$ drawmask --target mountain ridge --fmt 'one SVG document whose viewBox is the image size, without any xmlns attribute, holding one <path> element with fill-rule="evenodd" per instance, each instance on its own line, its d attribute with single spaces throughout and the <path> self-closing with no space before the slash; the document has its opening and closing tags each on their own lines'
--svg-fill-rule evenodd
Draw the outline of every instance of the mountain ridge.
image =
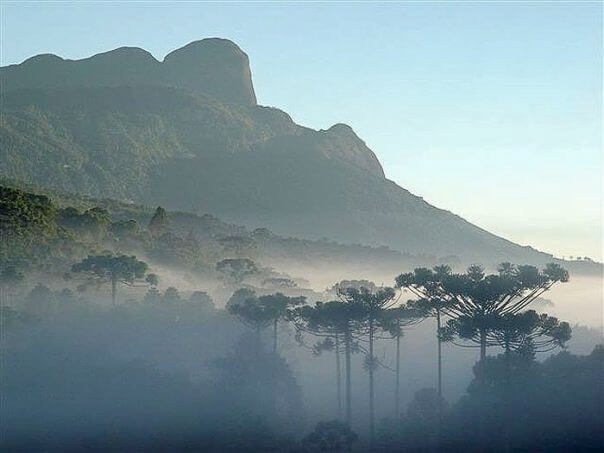
<svg viewBox="0 0 604 453">
<path fill-rule="evenodd" d="M 0 68 L 3 110 L 0 132 L 2 176 L 98 197 L 108 197 L 150 204 L 161 204 L 169 208 L 210 213 L 229 221 L 252 227 L 267 226 L 277 233 L 313 239 L 323 238 L 375 246 L 385 245 L 404 252 L 459 256 L 465 260 L 491 264 L 505 260 L 541 264 L 550 260 L 552 256 L 498 237 L 445 210 L 433 206 L 386 178 L 376 155 L 349 126 L 340 123 L 318 131 L 295 124 L 285 111 L 257 105 L 249 72 L 248 56 L 233 42 L 215 39 L 196 41 L 168 54 L 161 64 L 147 52 L 123 48 L 75 62 L 92 61 L 98 70 L 82 83 L 86 66 L 41 74 L 29 58 L 23 64 Z M 121 64 L 126 68 L 137 68 L 129 56 L 161 65 L 172 60 L 179 73 L 169 75 L 174 83 L 165 85 L 165 79 L 135 71 L 115 73 L 116 55 L 127 56 Z M 59 86 L 52 86 L 60 71 L 67 71 Z M 40 60 L 62 64 L 47 55 Z M 224 93 L 235 93 L 235 103 Z M 212 74 L 201 71 L 212 65 Z"/>
<path fill-rule="evenodd" d="M 65 59 L 53 54 L 42 54 L 26 59 L 23 63 L 2 67 L 0 75 L 4 92 L 22 88 L 58 88 L 72 86 L 121 86 L 143 82 L 149 85 L 169 86 L 201 92 L 226 102 L 233 102 L 256 106 L 256 98 L 252 82 L 248 56 L 232 41 L 219 38 L 206 38 L 188 44 L 167 54 L 162 61 L 156 59 L 150 52 L 138 47 L 123 46 L 112 50 L 81 59 Z"/>
</svg>

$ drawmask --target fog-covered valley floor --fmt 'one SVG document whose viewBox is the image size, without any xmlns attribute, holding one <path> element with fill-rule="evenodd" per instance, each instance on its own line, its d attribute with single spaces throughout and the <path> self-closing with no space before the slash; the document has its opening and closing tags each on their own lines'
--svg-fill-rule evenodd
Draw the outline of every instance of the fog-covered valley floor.
<svg viewBox="0 0 604 453">
<path fill-rule="evenodd" d="M 215 218 L 76 197 L 58 202 L 46 196 L 2 186 L 2 228 L 0 280 L 1 321 L 2 447 L 7 451 L 361 451 L 422 451 L 484 449 L 495 438 L 512 448 L 533 450 L 538 437 L 549 451 L 568 451 L 571 445 L 591 448 L 601 443 L 602 361 L 602 278 L 597 276 L 598 263 L 560 261 L 536 266 L 519 263 L 472 265 L 459 259 L 401 253 L 390 249 L 281 237 L 261 228 L 251 231 Z"/>
</svg>

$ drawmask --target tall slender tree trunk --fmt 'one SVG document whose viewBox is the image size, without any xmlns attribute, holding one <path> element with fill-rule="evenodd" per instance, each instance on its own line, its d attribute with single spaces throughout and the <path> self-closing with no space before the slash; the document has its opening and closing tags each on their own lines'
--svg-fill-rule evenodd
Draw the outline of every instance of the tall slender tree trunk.
<svg viewBox="0 0 604 453">
<path fill-rule="evenodd" d="M 117 276 L 113 275 L 112 275 L 111 279 L 111 283 L 112 287 L 111 289 L 112 305 L 115 306 L 116 304 L 117 284 Z"/>
<path fill-rule="evenodd" d="M 342 409 L 341 386 L 341 376 L 340 353 L 339 340 L 339 336 L 336 332 L 335 339 L 336 366 L 337 393 L 338 415 L 338 419 L 341 419 L 342 415 Z"/>
<path fill-rule="evenodd" d="M 440 310 L 436 310 L 437 332 L 437 350 L 438 372 L 438 378 L 437 385 L 439 401 L 442 397 L 442 343 L 440 337 L 441 321 L 441 317 Z"/>
<path fill-rule="evenodd" d="M 261 341 L 261 329 L 258 325 L 257 327 L 256 325 L 255 330 L 256 336 L 255 334 L 256 339 L 256 343 L 258 354 L 258 356 L 261 349 L 262 342 Z"/>
<path fill-rule="evenodd" d="M 503 404 L 504 416 L 503 430 L 504 438 L 504 451 L 511 451 L 510 442 L 511 404 L 511 366 L 510 362 L 511 356 L 511 350 L 509 342 L 506 340 L 505 347 L 505 370 L 504 393 L 504 400 Z"/>
<path fill-rule="evenodd" d="M 345 365 L 346 377 L 345 388 L 346 396 L 345 394 L 346 402 L 346 422 L 348 426 L 351 426 L 351 346 L 351 333 L 348 327 L 344 334 L 345 336 Z"/>
<path fill-rule="evenodd" d="M 442 437 L 442 397 L 442 343 L 440 335 L 441 323 L 441 316 L 440 309 L 436 309 L 437 333 L 437 350 L 438 372 L 437 384 L 438 404 L 438 411 L 437 440 L 440 449 L 440 445 Z"/>
<path fill-rule="evenodd" d="M 483 327 L 480 331 L 480 359 L 481 361 L 485 359 L 486 357 L 486 331 Z"/>
<path fill-rule="evenodd" d="M 4 307 L 5 303 L 4 298 L 4 290 L 3 285 L 0 285 L 0 343 L 1 343 L 3 339 L 4 329 Z"/>
<path fill-rule="evenodd" d="M 276 317 L 273 322 L 273 353 L 276 354 L 277 352 L 277 334 L 278 320 Z"/>
<path fill-rule="evenodd" d="M 370 437 L 370 444 L 372 447 L 374 443 L 375 429 L 375 422 L 374 399 L 374 362 L 373 364 L 374 357 L 373 350 L 374 336 L 374 332 L 373 319 L 369 319 L 369 354 L 370 358 L 369 377 L 369 413 L 370 421 L 369 419 Z"/>
<path fill-rule="evenodd" d="M 504 353 L 505 361 L 505 374 L 504 378 L 505 392 L 505 397 L 507 401 L 510 395 L 511 375 L 511 366 L 510 362 L 511 356 L 511 349 L 510 345 L 507 340 L 505 343 L 505 355 Z"/>
<path fill-rule="evenodd" d="M 395 394 L 395 420 L 398 420 L 400 416 L 400 333 L 396 338 L 396 371 Z"/>
</svg>

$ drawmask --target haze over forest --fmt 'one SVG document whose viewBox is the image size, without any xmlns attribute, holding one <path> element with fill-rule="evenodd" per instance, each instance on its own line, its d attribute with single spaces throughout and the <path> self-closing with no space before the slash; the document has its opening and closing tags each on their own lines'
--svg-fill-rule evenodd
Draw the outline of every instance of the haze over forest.
<svg viewBox="0 0 604 453">
<path fill-rule="evenodd" d="M 176 49 L 160 61 L 142 48 L 122 47 L 76 61 L 45 53 L 0 69 L 2 116 L 0 123 L 0 286 L 2 326 L 2 446 L 9 451 L 141 451 L 565 451 L 603 448 L 602 264 L 589 257 L 557 258 L 549 251 L 518 244 L 485 230 L 442 207 L 436 207 L 388 179 L 376 155 L 349 125 L 339 123 L 320 131 L 296 124 L 287 111 L 257 104 L 248 55 L 231 40 L 207 37 Z"/>
</svg>

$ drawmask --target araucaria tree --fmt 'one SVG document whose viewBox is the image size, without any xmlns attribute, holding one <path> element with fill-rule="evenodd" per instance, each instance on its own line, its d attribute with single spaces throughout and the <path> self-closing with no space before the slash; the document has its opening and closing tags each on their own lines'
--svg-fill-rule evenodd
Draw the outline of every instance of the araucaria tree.
<svg viewBox="0 0 604 453">
<path fill-rule="evenodd" d="M 90 255 L 80 262 L 73 265 L 71 271 L 75 273 L 86 275 L 93 281 L 99 284 L 111 283 L 111 294 L 112 304 L 116 305 L 117 288 L 120 283 L 128 286 L 147 285 L 155 286 L 158 282 L 158 276 L 148 272 L 149 266 L 144 262 L 139 260 L 134 256 L 104 254 L 106 255 Z"/>
<path fill-rule="evenodd" d="M 345 421 L 350 427 L 352 408 L 351 371 L 351 355 L 356 349 L 356 334 L 363 317 L 362 307 L 357 303 L 338 300 L 326 302 L 318 302 L 313 306 L 308 305 L 299 307 L 293 310 L 291 318 L 297 330 L 301 332 L 306 332 L 325 339 L 334 338 L 336 351 L 336 379 L 338 391 L 338 402 L 340 391 L 340 368 L 339 357 L 340 339 L 343 339 L 345 363 Z"/>
<path fill-rule="evenodd" d="M 239 318 L 241 322 L 255 330 L 259 336 L 260 331 L 272 324 L 273 330 L 273 352 L 277 353 L 278 323 L 282 320 L 289 319 L 291 309 L 305 303 L 305 297 L 288 297 L 281 293 L 257 297 L 253 295 L 242 300 L 228 305 L 229 312 Z"/>
<path fill-rule="evenodd" d="M 501 316 L 520 313 L 536 299 L 558 282 L 568 282 L 568 272 L 559 265 L 550 262 L 542 272 L 533 266 L 515 266 L 509 263 L 504 263 L 499 266 L 497 274 L 486 275 L 480 266 L 470 266 L 465 274 L 459 274 L 418 269 L 414 273 L 401 275 L 396 279 L 399 286 L 408 289 L 419 297 L 420 301 L 428 306 L 436 304 L 440 307 L 440 312 L 452 318 L 448 323 L 455 329 L 455 325 L 470 327 L 475 333 L 476 344 L 480 347 L 480 357 L 484 360 L 489 342 L 489 335 L 495 330 Z"/>
<path fill-rule="evenodd" d="M 493 314 L 489 316 L 486 338 L 487 346 L 497 346 L 502 348 L 506 354 L 517 352 L 528 355 L 540 352 L 547 352 L 559 347 L 563 348 L 572 335 L 570 325 L 546 314 L 539 314 L 532 310 L 519 313 Z M 443 339 L 456 343 L 460 339 L 465 347 L 468 342 L 478 344 L 481 340 L 480 333 L 482 322 L 476 324 L 472 317 L 463 316 L 456 319 L 451 319 L 443 329 L 442 334 Z"/>
<path fill-rule="evenodd" d="M 302 305 L 306 302 L 306 298 L 304 296 L 294 297 L 288 297 L 281 293 L 275 293 L 277 294 L 261 296 L 258 299 L 259 303 L 271 314 L 271 321 L 273 325 L 273 352 L 277 354 L 278 328 L 278 323 L 281 321 L 290 319 L 290 312 L 294 307 Z"/>
<path fill-rule="evenodd" d="M 158 206 L 155 211 L 149 223 L 148 228 L 151 233 L 155 236 L 159 236 L 168 230 L 169 223 L 167 214 L 164 208 Z"/>
<path fill-rule="evenodd" d="M 408 290 L 418 298 L 414 306 L 437 319 L 438 366 L 438 397 L 442 401 L 442 360 L 441 345 L 443 340 L 451 340 L 456 337 L 465 339 L 479 347 L 481 362 L 486 356 L 487 347 L 496 344 L 489 340 L 502 325 L 502 317 L 515 315 L 521 312 L 532 302 L 556 283 L 568 281 L 568 272 L 556 264 L 548 264 L 541 273 L 535 266 L 515 266 L 509 263 L 504 263 L 499 266 L 497 274 L 486 275 L 480 266 L 470 266 L 464 274 L 453 274 L 449 266 L 438 266 L 433 269 L 419 268 L 412 273 L 401 274 L 396 279 L 397 286 Z M 441 325 L 443 315 L 449 317 L 446 328 Z"/>
<path fill-rule="evenodd" d="M 340 287 L 337 292 L 339 296 L 345 303 L 359 305 L 362 315 L 362 319 L 361 328 L 368 338 L 368 350 L 365 359 L 365 367 L 368 371 L 369 377 L 369 420 L 370 442 L 373 443 L 375 432 L 375 420 L 374 373 L 378 365 L 377 359 L 374 353 L 374 346 L 377 334 L 382 327 L 380 322 L 383 318 L 385 310 L 392 307 L 396 304 L 396 293 L 393 288 L 385 287 L 372 290 L 365 287 L 356 288 L 352 287 L 344 288 Z"/>
<path fill-rule="evenodd" d="M 441 329 L 442 317 L 446 313 L 446 309 L 452 303 L 449 299 L 441 297 L 438 291 L 438 286 L 437 282 L 443 280 L 451 274 L 451 268 L 447 265 L 439 265 L 432 270 L 425 268 L 416 268 L 413 273 L 407 273 L 399 275 L 395 280 L 396 286 L 399 288 L 408 290 L 418 298 L 413 301 L 409 301 L 409 306 L 414 308 L 424 315 L 424 317 L 434 317 L 436 321 L 437 355 L 437 366 L 438 372 L 437 385 L 438 399 L 442 400 L 442 341 L 439 333 Z"/>
</svg>

